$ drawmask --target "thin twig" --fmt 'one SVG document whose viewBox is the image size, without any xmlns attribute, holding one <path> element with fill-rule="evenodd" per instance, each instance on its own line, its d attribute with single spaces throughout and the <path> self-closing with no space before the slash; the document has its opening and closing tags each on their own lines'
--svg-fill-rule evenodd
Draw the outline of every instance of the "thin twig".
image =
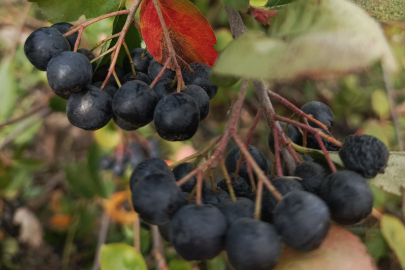
<svg viewBox="0 0 405 270">
<path fill-rule="evenodd" d="M 259 220 L 260 220 L 261 216 L 261 206 L 262 202 L 263 188 L 263 181 L 261 180 L 259 180 L 258 183 L 256 196 L 255 207 L 254 215 L 254 219 Z"/>
<path fill-rule="evenodd" d="M 224 176 L 226 180 L 227 188 L 228 186 L 228 191 L 232 201 L 235 202 L 237 200 L 235 194 L 228 172 L 226 169 L 225 163 L 222 157 L 220 159 L 221 170 L 222 169 Z"/>
<path fill-rule="evenodd" d="M 109 218 L 108 214 L 105 212 L 104 211 L 101 221 L 101 223 L 98 237 L 98 241 L 97 246 L 95 259 L 93 265 L 93 270 L 97 270 L 99 269 L 99 265 L 100 251 L 101 247 L 105 242 L 107 235 L 109 224 L 110 219 Z"/>
<path fill-rule="evenodd" d="M 150 88 L 153 88 L 161 77 L 170 63 L 171 61 L 171 57 L 169 57 L 164 65 L 154 80 L 150 85 Z"/>
<path fill-rule="evenodd" d="M 152 225 L 151 227 L 153 243 L 153 254 L 156 260 L 157 264 L 157 269 L 160 270 L 169 270 L 169 269 L 166 263 L 165 259 L 163 255 L 163 247 L 161 237 L 159 233 L 157 225 Z"/>
<path fill-rule="evenodd" d="M 13 124 L 31 116 L 38 111 L 44 108 L 48 107 L 48 99 L 45 100 L 47 101 L 43 103 L 45 104 L 40 104 L 37 106 L 33 107 L 25 113 L 24 114 L 20 116 L 9 120 L 0 124 L 0 129 L 4 127 L 5 126 Z"/>
<path fill-rule="evenodd" d="M 283 176 L 281 165 L 280 154 L 280 146 L 279 137 L 278 139 L 279 134 L 276 130 L 276 125 L 274 121 L 273 120 L 273 124 L 272 128 L 274 137 L 274 147 L 275 151 L 274 156 L 275 154 L 275 159 L 277 175 L 278 176 L 280 177 Z"/>
<path fill-rule="evenodd" d="M 111 52 L 113 52 L 116 48 L 116 46 L 113 46 L 113 47 L 109 49 L 103 53 L 91 60 L 90 63 L 93 63 L 100 59 L 102 57 L 110 53 Z"/>
<path fill-rule="evenodd" d="M 140 220 L 138 215 L 136 215 L 133 223 L 134 239 L 134 247 L 137 252 L 141 253 L 140 244 Z"/>
<path fill-rule="evenodd" d="M 196 193 L 196 205 L 201 205 L 202 199 L 202 187 L 203 175 L 202 171 L 198 171 L 197 176 Z"/>
<path fill-rule="evenodd" d="M 168 29 L 167 28 L 162 12 L 159 4 L 158 0 L 152 0 L 154 5 L 161 24 L 163 33 L 164 34 L 168 49 L 168 51 L 170 55 L 176 70 L 176 72 L 178 79 L 177 88 L 177 92 L 180 92 L 182 87 L 182 80 L 183 82 L 181 70 L 176 58 L 176 53 L 173 46 Z"/>
<path fill-rule="evenodd" d="M 117 33 L 106 38 L 100 41 L 89 50 L 86 54 L 88 55 L 94 51 L 99 46 L 103 44 L 109 40 L 110 40 L 117 37 L 122 33 L 120 32 L 118 33 Z"/>
<path fill-rule="evenodd" d="M 137 76 L 135 68 L 133 64 L 133 60 L 131 54 L 127 45 L 124 39 L 123 44 L 123 45 L 127 54 L 131 67 L 132 73 L 134 78 L 135 77 Z"/>
</svg>

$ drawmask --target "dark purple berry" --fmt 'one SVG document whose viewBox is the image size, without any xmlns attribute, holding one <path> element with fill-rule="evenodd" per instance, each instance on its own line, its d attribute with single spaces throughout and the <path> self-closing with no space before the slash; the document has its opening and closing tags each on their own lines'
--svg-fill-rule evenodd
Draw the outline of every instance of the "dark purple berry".
<svg viewBox="0 0 405 270">
<path fill-rule="evenodd" d="M 54 28 L 58 30 L 62 35 L 68 32 L 73 26 L 72 24 L 64 22 L 60 22 L 62 23 L 58 23 L 51 26 L 51 28 Z M 66 38 L 70 45 L 71 49 L 72 50 L 73 50 L 78 36 L 78 31 L 74 33 L 66 37 Z"/>
<path fill-rule="evenodd" d="M 234 179 L 234 173 L 229 174 L 231 182 L 235 195 L 235 196 L 240 197 L 246 197 L 250 194 L 252 193 L 252 188 L 247 184 L 246 180 L 241 177 L 238 175 L 236 179 Z M 222 189 L 229 193 L 228 187 L 226 181 L 226 179 L 222 179 L 218 184 L 217 186 Z"/>
<path fill-rule="evenodd" d="M 239 196 L 235 202 L 234 202 L 230 200 L 223 201 L 217 204 L 216 206 L 223 214 L 227 221 L 228 226 L 229 226 L 235 221 L 241 218 L 253 218 L 255 207 L 255 203 L 250 200 L 246 198 L 240 197 Z"/>
<path fill-rule="evenodd" d="M 154 173 L 164 173 L 169 175 L 173 178 L 173 182 L 175 181 L 172 173 L 167 165 L 165 161 L 159 158 L 150 158 L 148 159 L 143 161 L 137 165 L 137 166 L 132 173 L 130 179 L 130 188 L 132 189 L 136 182 L 148 175 Z"/>
<path fill-rule="evenodd" d="M 303 137 L 298 128 L 294 126 L 289 124 L 286 133 L 287 137 L 294 143 L 298 145 L 302 145 L 303 141 Z M 274 142 L 274 138 L 273 131 L 269 134 L 268 139 L 268 141 L 269 147 L 272 153 L 275 153 Z M 284 131 L 285 129 L 286 124 L 283 122 L 279 122 L 280 125 L 282 130 Z"/>
<path fill-rule="evenodd" d="M 136 72 L 141 72 L 146 73 L 148 72 L 148 68 L 150 63 L 153 59 L 153 58 L 148 51 L 144 54 L 144 49 L 140 48 L 136 48 L 130 52 L 131 58 L 132 56 L 133 65 L 135 69 Z M 124 59 L 123 64 L 123 68 L 126 74 L 127 73 L 131 73 L 132 71 L 131 64 L 127 55 Z M 142 58 L 143 53 L 144 55 Z"/>
<path fill-rule="evenodd" d="M 157 76 L 163 67 L 164 66 L 155 60 L 152 60 L 148 68 L 148 74 L 153 81 Z M 161 77 L 159 78 L 167 78 L 174 79 L 176 72 L 171 70 L 167 68 L 163 73 Z"/>
<path fill-rule="evenodd" d="M 202 193 L 202 202 L 205 204 L 209 204 L 216 205 L 221 202 L 230 200 L 230 198 L 229 194 L 225 191 L 219 188 L 216 189 L 216 192 L 213 192 L 211 188 L 210 189 L 206 188 L 208 189 L 204 189 Z"/>
<path fill-rule="evenodd" d="M 129 81 L 133 81 L 136 80 L 145 82 L 148 85 L 150 85 L 152 81 L 150 77 L 146 74 L 141 72 L 137 72 L 135 78 L 132 73 L 129 73 L 124 76 L 120 81 L 122 85 Z"/>
<path fill-rule="evenodd" d="M 305 113 L 309 115 L 312 115 L 312 117 L 320 122 L 326 126 L 327 126 L 329 130 L 333 124 L 334 118 L 334 116 L 332 110 L 325 104 L 321 102 L 316 101 L 312 101 L 307 103 L 302 106 L 301 110 Z M 320 128 L 320 126 L 316 124 L 312 121 L 308 120 L 309 125 L 315 128 Z"/>
<path fill-rule="evenodd" d="M 207 116 L 209 112 L 210 106 L 210 100 L 207 94 L 201 87 L 194 85 L 187 85 L 187 88 L 184 90 L 182 92 L 187 94 L 191 96 L 195 101 L 198 106 L 200 114 L 200 121 L 204 120 Z"/>
<path fill-rule="evenodd" d="M 314 162 L 309 161 L 305 161 L 305 162 L 300 163 L 296 168 L 294 175 L 303 179 L 299 182 L 303 185 L 304 190 L 315 194 L 318 195 L 322 183 L 325 178 L 326 178 L 327 174 L 324 168 L 320 165 Z"/>
</svg>

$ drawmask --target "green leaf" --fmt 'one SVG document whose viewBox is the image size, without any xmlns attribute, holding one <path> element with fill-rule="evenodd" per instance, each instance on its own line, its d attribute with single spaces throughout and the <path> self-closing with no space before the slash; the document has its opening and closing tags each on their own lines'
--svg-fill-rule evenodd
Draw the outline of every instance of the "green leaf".
<svg viewBox="0 0 405 270">
<path fill-rule="evenodd" d="M 210 77 L 210 81 L 215 85 L 221 87 L 231 87 L 237 83 L 239 80 L 240 82 L 240 78 L 231 76 L 224 75 L 220 75 L 213 73 Z"/>
<path fill-rule="evenodd" d="M 185 261 L 181 260 L 173 259 L 175 260 L 170 260 L 168 266 L 170 270 L 192 270 L 193 268 L 190 262 Z"/>
<path fill-rule="evenodd" d="M 375 91 L 374 91 L 371 97 L 371 101 L 372 107 L 374 111 L 380 118 L 384 118 L 390 114 L 390 106 L 388 98 L 386 92 L 382 90 L 377 90 Z"/>
<path fill-rule="evenodd" d="M 266 5 L 267 1 L 268 0 L 250 0 L 250 5 L 254 7 L 261 7 Z"/>
<path fill-rule="evenodd" d="M 235 10 L 239 10 L 242 11 L 247 9 L 249 5 L 249 0 L 223 0 L 224 4 L 228 7 Z"/>
<path fill-rule="evenodd" d="M 125 41 L 128 47 L 129 51 L 133 50 L 133 49 L 141 47 L 141 37 L 136 27 L 131 23 L 129 27 L 128 31 L 125 37 Z M 112 35 L 121 32 L 124 26 L 127 19 L 128 15 L 121 15 L 115 17 L 113 25 Z M 123 45 L 121 47 L 117 61 L 117 65 L 121 66 L 124 58 L 127 54 Z M 117 42 L 119 38 L 114 38 L 110 43 L 108 49 L 114 46 Z M 123 5 L 120 5 L 120 10 L 125 9 L 125 1 L 122 1 Z M 104 57 L 103 63 L 107 63 L 109 58 L 108 55 Z"/>
<path fill-rule="evenodd" d="M 361 7 L 377 20 L 380 21 L 405 21 L 405 0 L 382 0 L 384 1 L 378 0 L 349 0 L 355 3 Z"/>
<path fill-rule="evenodd" d="M 207 260 L 206 262 L 206 266 L 207 270 L 226 270 L 227 268 L 226 262 L 224 260 L 222 256 L 218 256 L 211 260 Z"/>
<path fill-rule="evenodd" d="M 101 270 L 112 270 L 110 269 L 119 270 L 147 270 L 147 267 L 143 258 L 141 254 L 135 251 L 134 247 L 127 245 L 117 243 L 119 244 L 105 244 L 101 247 L 100 260 L 100 264 Z"/>
<path fill-rule="evenodd" d="M 39 119 L 26 128 L 23 132 L 18 135 L 14 141 L 15 144 L 23 144 L 28 142 L 32 140 L 39 129 L 40 128 L 41 128 L 43 121 L 43 119 Z M 29 121 L 28 119 L 25 121 Z"/>
<path fill-rule="evenodd" d="M 81 1 L 73 0 L 28 0 L 31 2 L 37 3 L 39 8 L 43 14 L 49 21 L 53 23 L 62 22 L 67 22 L 76 21 L 81 15 L 85 15 L 87 19 L 88 18 L 93 18 L 97 17 L 106 13 L 112 9 L 117 6 L 117 0 L 79 0 Z"/>
<path fill-rule="evenodd" d="M 0 122 L 3 122 L 9 118 L 13 108 L 15 108 L 16 92 L 16 88 L 15 77 L 11 70 L 11 60 L 5 57 L 0 64 L 0 80 L 2 83 L 1 89 L 0 110 Z"/>
<path fill-rule="evenodd" d="M 51 111 L 57 112 L 61 112 L 65 113 L 66 111 L 67 100 L 64 99 L 58 96 L 55 96 L 49 99 L 49 107 L 53 110 Z"/>
<path fill-rule="evenodd" d="M 285 5 L 290 3 L 294 1 L 295 0 L 268 0 L 268 1 L 265 6 L 268 7 L 273 7 Z"/>
<path fill-rule="evenodd" d="M 394 251 L 402 267 L 405 268 L 405 227 L 403 223 L 397 218 L 393 216 L 385 214 L 382 218 L 380 222 L 381 226 L 381 230 L 384 237 L 393 251 Z"/>
<path fill-rule="evenodd" d="M 386 257 L 389 253 L 389 248 L 380 230 L 371 230 L 367 233 L 365 243 L 368 253 L 372 256 L 375 261 L 379 261 L 382 258 Z"/>
<path fill-rule="evenodd" d="M 398 69 L 397 64 L 379 24 L 375 21 L 361 8 L 346 0 L 297 0 L 280 11 L 274 18 L 268 36 L 258 32 L 245 33 L 229 44 L 227 48 L 221 53 L 212 71 L 221 75 L 231 75 L 256 79 L 280 80 L 279 81 L 301 78 L 322 79 L 344 75 L 353 72 L 363 70 L 368 66 L 380 60 L 388 72 L 395 73 Z"/>
</svg>

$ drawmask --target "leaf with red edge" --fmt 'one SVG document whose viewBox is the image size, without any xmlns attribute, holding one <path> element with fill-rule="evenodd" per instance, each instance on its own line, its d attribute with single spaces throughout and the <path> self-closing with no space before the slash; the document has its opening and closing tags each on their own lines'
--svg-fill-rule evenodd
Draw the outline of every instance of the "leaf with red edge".
<svg viewBox="0 0 405 270">
<path fill-rule="evenodd" d="M 210 25 L 204 16 L 189 0 L 158 0 L 159 5 L 169 33 L 175 51 L 186 63 L 201 62 L 213 67 L 219 53 L 213 47 L 216 42 L 216 37 Z M 169 54 L 159 18 L 152 0 L 143 0 L 140 12 L 140 20 L 142 35 L 149 51 L 159 63 L 164 64 L 168 58 Z M 179 60 L 180 65 L 184 64 Z"/>
<path fill-rule="evenodd" d="M 319 248 L 311 252 L 305 253 L 298 252 L 286 247 L 283 251 L 282 257 L 274 270 L 305 270 L 309 269 L 346 270 L 376 270 L 376 267 L 371 256 L 367 253 L 367 249 L 357 236 L 342 228 L 334 225 L 331 228 L 325 240 Z"/>
</svg>

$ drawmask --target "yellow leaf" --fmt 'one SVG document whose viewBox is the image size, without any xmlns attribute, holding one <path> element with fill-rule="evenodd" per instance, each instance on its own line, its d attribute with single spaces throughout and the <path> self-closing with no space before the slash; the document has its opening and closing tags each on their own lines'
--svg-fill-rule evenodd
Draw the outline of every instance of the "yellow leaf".
<svg viewBox="0 0 405 270">
<path fill-rule="evenodd" d="M 402 267 L 405 268 L 405 227 L 403 223 L 397 218 L 393 216 L 385 214 L 381 220 L 381 230 L 384 237 L 393 251 L 394 251 Z"/>
<path fill-rule="evenodd" d="M 96 141 L 101 147 L 106 148 L 115 148 L 120 142 L 120 136 L 116 130 L 111 128 L 110 124 L 111 122 L 109 124 L 102 128 L 94 132 L 94 137 Z"/>
</svg>

